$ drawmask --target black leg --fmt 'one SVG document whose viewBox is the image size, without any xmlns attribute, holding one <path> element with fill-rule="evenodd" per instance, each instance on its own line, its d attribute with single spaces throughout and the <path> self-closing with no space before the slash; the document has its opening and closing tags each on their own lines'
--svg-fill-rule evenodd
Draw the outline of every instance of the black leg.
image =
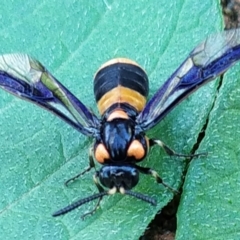
<svg viewBox="0 0 240 240">
<path fill-rule="evenodd" d="M 104 196 L 100 197 L 99 197 L 97 202 L 94 208 L 90 211 L 82 215 L 81 217 L 83 220 L 86 216 L 94 214 L 97 210 L 100 205 L 101 202 L 103 197 Z M 98 189 L 99 193 L 104 192 L 105 192 L 104 188 L 100 185 L 98 176 L 98 172 L 96 171 L 95 175 L 93 177 L 94 182 L 96 186 Z"/>
<path fill-rule="evenodd" d="M 177 153 L 169 147 L 163 142 L 160 140 L 152 139 L 148 140 L 150 141 L 150 146 L 156 145 L 156 144 L 162 148 L 163 148 L 166 153 L 171 156 L 183 157 L 190 158 L 201 156 L 206 156 L 207 154 L 207 153 L 191 154 L 185 154 Z"/>
<path fill-rule="evenodd" d="M 55 217 L 66 214 L 67 213 L 83 205 L 96 199 L 98 199 L 98 201 L 94 209 L 82 215 L 81 218 L 84 219 L 87 215 L 91 215 L 96 211 L 99 206 L 101 201 L 104 196 L 116 193 L 117 192 L 117 188 L 115 187 L 106 191 L 103 188 L 100 184 L 98 178 L 99 180 L 99 174 L 97 171 L 94 176 L 94 182 L 97 187 L 99 191 L 98 193 L 92 195 L 85 198 L 82 198 L 61 209 L 53 213 L 52 216 Z"/>
<path fill-rule="evenodd" d="M 174 194 L 178 194 L 179 193 L 178 191 L 174 189 L 170 186 L 163 182 L 163 181 L 156 171 L 150 168 L 140 167 L 142 166 L 135 165 L 135 166 L 141 173 L 151 175 L 154 177 L 157 182 L 158 183 L 162 184 L 164 186 L 174 193 Z"/>
<path fill-rule="evenodd" d="M 69 179 L 65 182 L 65 186 L 68 186 L 69 183 L 74 181 L 78 178 L 85 174 L 85 173 L 90 171 L 93 168 L 95 168 L 95 165 L 93 157 L 93 150 L 92 146 L 89 150 L 89 167 L 87 168 L 82 172 L 81 172 L 75 176 Z"/>
</svg>

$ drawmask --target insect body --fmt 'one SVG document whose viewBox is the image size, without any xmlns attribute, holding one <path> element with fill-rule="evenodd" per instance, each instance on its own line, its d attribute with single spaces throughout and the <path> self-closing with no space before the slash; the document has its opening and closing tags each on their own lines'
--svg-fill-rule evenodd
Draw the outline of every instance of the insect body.
<svg viewBox="0 0 240 240">
<path fill-rule="evenodd" d="M 99 192 L 89 197 L 80 200 L 54 213 L 53 216 L 58 216 L 66 213 L 94 199 L 99 199 L 96 207 L 84 216 L 95 211 L 103 196 L 118 192 L 136 197 L 155 206 L 155 200 L 145 195 L 130 190 L 139 182 L 139 173 L 152 175 L 157 181 L 173 191 L 171 187 L 166 185 L 153 169 L 141 167 L 137 164 L 146 157 L 149 149 L 154 145 L 160 145 L 169 155 L 188 156 L 175 153 L 160 140 L 148 139 L 144 132 L 152 128 L 162 120 L 164 116 L 191 93 L 206 83 L 223 73 L 236 62 L 240 59 L 240 30 L 230 30 L 211 36 L 193 50 L 188 57 L 147 103 L 146 100 L 149 90 L 147 73 L 136 63 L 128 59 L 120 58 L 114 59 L 103 65 L 95 75 L 94 84 L 94 92 L 101 118 L 99 118 L 93 113 L 65 87 L 50 74 L 41 63 L 24 54 L 9 54 L 0 56 L 0 87 L 16 96 L 30 101 L 52 112 L 83 134 L 95 138 L 94 143 L 89 155 L 89 167 L 83 172 L 68 180 L 66 184 L 93 168 L 95 168 L 94 159 L 102 164 L 102 168 L 95 173 L 94 180 Z"/>
<path fill-rule="evenodd" d="M 129 162 L 139 161 L 143 159 L 147 153 L 149 142 L 143 133 L 135 133 L 135 122 L 136 117 L 146 104 L 146 98 L 148 94 L 148 79 L 146 73 L 134 62 L 127 59 L 114 59 L 105 64 L 96 74 L 94 82 L 94 91 L 99 111 L 102 116 L 101 137 L 95 142 L 94 151 L 95 159 L 101 163 L 119 163 L 123 161 Z"/>
</svg>

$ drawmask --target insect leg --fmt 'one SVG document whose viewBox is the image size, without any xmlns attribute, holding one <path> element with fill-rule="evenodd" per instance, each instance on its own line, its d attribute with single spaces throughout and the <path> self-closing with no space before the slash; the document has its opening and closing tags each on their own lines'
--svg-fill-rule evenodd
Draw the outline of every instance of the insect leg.
<svg viewBox="0 0 240 240">
<path fill-rule="evenodd" d="M 75 176 L 69 179 L 65 182 L 65 186 L 68 186 L 69 183 L 74 181 L 78 178 L 85 174 L 85 173 L 90 171 L 93 168 L 95 168 L 95 165 L 93 157 L 93 148 L 92 146 L 89 150 L 89 166 L 82 172 L 81 172 Z"/>
<path fill-rule="evenodd" d="M 152 146 L 156 144 L 162 148 L 163 148 L 166 153 L 171 156 L 183 157 L 190 158 L 201 156 L 205 156 L 208 154 L 206 153 L 190 154 L 185 154 L 177 153 L 169 147 L 163 142 L 160 140 L 155 139 L 151 139 L 149 140 L 150 146 Z"/>
<path fill-rule="evenodd" d="M 157 182 L 158 183 L 162 184 L 164 186 L 174 193 L 174 194 L 178 194 L 179 192 L 175 189 L 168 185 L 169 184 L 164 183 L 162 179 L 156 171 L 150 168 L 147 168 L 136 165 L 135 167 L 142 173 L 145 174 L 152 175 L 155 179 Z"/>
<path fill-rule="evenodd" d="M 103 196 L 102 196 L 100 197 L 99 197 L 97 202 L 94 208 L 90 211 L 82 215 L 81 217 L 83 220 L 86 216 L 94 214 L 97 210 L 100 205 L 101 199 L 102 201 Z M 104 188 L 100 185 L 98 176 L 98 172 L 96 171 L 95 175 L 93 177 L 94 182 L 96 186 L 98 189 L 99 193 L 105 192 Z M 111 192 L 107 193 L 108 195 L 112 193 L 109 193 Z"/>
</svg>

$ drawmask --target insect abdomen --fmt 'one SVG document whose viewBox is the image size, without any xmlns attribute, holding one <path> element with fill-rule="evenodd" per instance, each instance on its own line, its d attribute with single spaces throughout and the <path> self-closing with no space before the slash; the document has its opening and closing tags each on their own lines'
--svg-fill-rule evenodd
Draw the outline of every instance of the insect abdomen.
<svg viewBox="0 0 240 240">
<path fill-rule="evenodd" d="M 98 107 L 100 114 L 103 115 L 111 106 L 126 103 L 132 107 L 138 112 L 142 110 L 146 103 L 146 99 L 148 95 L 149 87 L 148 82 L 148 78 L 144 70 L 136 63 L 128 59 L 122 58 L 116 58 L 118 59 L 113 59 L 104 64 L 98 71 L 95 76 L 94 83 L 94 91 L 95 97 Z"/>
</svg>

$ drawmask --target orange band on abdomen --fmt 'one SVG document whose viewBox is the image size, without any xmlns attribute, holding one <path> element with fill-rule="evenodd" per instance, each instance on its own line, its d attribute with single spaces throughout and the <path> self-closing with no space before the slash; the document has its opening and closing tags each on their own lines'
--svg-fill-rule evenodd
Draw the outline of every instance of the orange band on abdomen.
<svg viewBox="0 0 240 240">
<path fill-rule="evenodd" d="M 136 109 L 139 112 L 143 109 L 146 103 L 146 98 L 136 91 L 126 87 L 123 87 L 119 85 L 108 92 L 102 96 L 102 97 L 97 103 L 99 111 L 101 115 L 110 107 L 114 104 L 119 103 L 126 103 L 130 105 Z"/>
</svg>

